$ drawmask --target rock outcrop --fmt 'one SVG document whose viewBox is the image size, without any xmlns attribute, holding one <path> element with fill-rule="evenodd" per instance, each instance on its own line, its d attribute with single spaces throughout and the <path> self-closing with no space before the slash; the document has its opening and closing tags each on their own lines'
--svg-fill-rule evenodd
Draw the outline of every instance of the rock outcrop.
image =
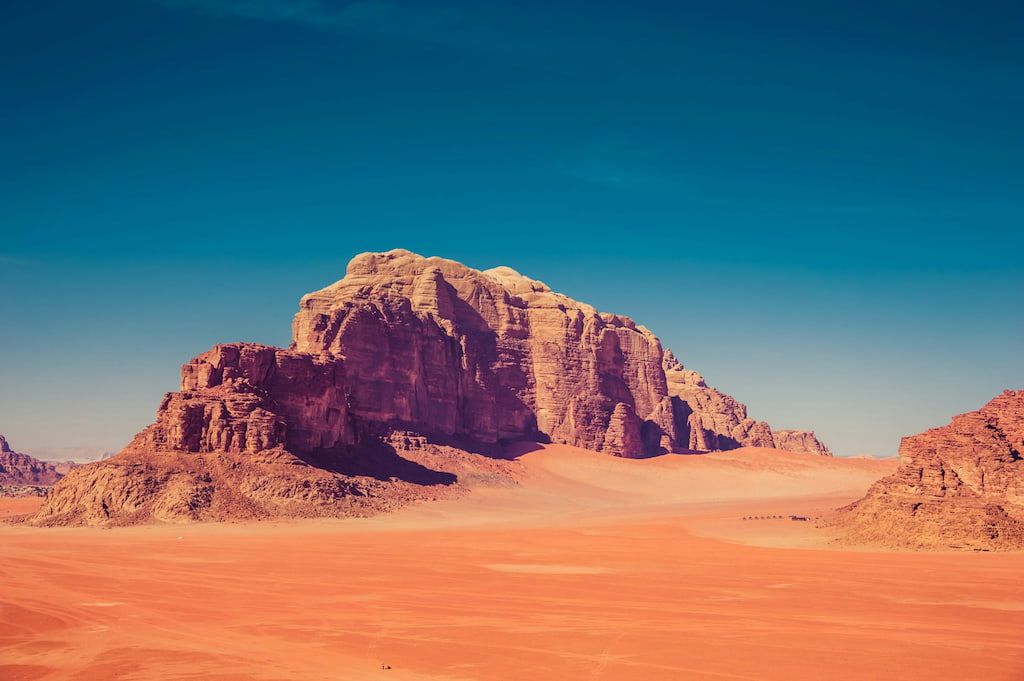
<svg viewBox="0 0 1024 681">
<path fill-rule="evenodd" d="M 54 483 L 61 478 L 62 474 L 54 464 L 31 457 L 26 454 L 20 454 L 11 450 L 6 438 L 0 434 L 0 496 L 31 494 L 38 494 L 46 487 Z"/>
<path fill-rule="evenodd" d="M 746 406 L 716 389 L 708 386 L 699 373 L 683 367 L 669 350 L 664 353 L 663 363 L 669 394 L 682 403 L 675 407 L 677 416 L 676 446 L 695 451 L 726 450 L 747 446 L 784 449 L 789 451 L 830 456 L 831 452 L 811 431 L 791 430 L 773 430 L 765 421 L 756 421 L 748 417 Z"/>
<path fill-rule="evenodd" d="M 140 433 L 128 447 L 142 451 L 165 451 L 251 453 L 278 448 L 299 452 L 313 452 L 355 444 L 355 437 L 348 415 L 348 401 L 343 363 L 335 358 L 293 352 L 256 344 L 240 343 L 219 345 L 182 366 L 181 392 L 167 394 L 159 408 L 157 422 Z"/>
<path fill-rule="evenodd" d="M 976 411 L 955 416 L 950 424 L 902 439 L 900 450 L 900 464 L 897 472 L 875 483 L 864 498 L 840 510 L 836 523 L 844 532 L 846 541 L 909 548 L 995 550 L 1024 548 L 1024 390 L 1004 392 Z"/>
<path fill-rule="evenodd" d="M 828 456 L 832 455 L 831 450 L 818 439 L 813 431 L 793 430 L 772 430 L 772 436 L 775 448 L 795 452 L 800 452 Z"/>
<path fill-rule="evenodd" d="M 626 317 L 598 312 L 506 267 L 477 271 L 453 261 L 397 250 L 356 256 L 341 281 L 301 298 L 289 350 L 248 343 L 221 344 L 182 366 L 181 390 L 163 398 L 155 423 L 140 433 L 121 455 L 71 473 L 32 521 L 46 524 L 76 522 L 115 524 L 145 520 L 206 519 L 345 514 L 388 507 L 391 499 L 435 497 L 442 487 L 459 489 L 459 475 L 496 480 L 509 471 L 495 471 L 493 457 L 505 441 L 546 439 L 628 458 L 677 451 L 786 446 L 816 453 L 829 453 L 811 433 L 778 431 L 747 417 L 746 408 L 679 364 L 651 332 Z M 389 465 L 407 471 L 409 479 L 387 474 Z"/>
</svg>

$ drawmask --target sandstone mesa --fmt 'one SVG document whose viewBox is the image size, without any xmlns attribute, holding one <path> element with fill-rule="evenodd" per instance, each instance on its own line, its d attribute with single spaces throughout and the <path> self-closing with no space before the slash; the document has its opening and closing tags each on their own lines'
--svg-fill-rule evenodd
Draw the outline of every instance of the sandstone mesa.
<svg viewBox="0 0 1024 681">
<path fill-rule="evenodd" d="M 844 530 L 848 541 L 906 548 L 997 550 L 1024 549 L 1024 390 L 1008 391 L 991 400 L 979 410 L 955 416 L 948 425 L 904 438 L 900 447 L 900 466 L 896 473 L 880 480 L 871 487 L 864 498 L 841 510 L 836 523 Z"/>
<path fill-rule="evenodd" d="M 165 395 L 153 424 L 141 432 L 118 456 L 75 470 L 53 488 L 43 507 L 28 521 L 37 524 L 127 524 L 141 522 L 359 515 L 388 509 L 413 500 L 460 494 L 467 483 L 514 484 L 517 465 L 500 454 L 503 443 L 523 440 L 550 441 L 626 457 L 755 446 L 831 455 L 812 432 L 773 429 L 748 417 L 745 405 L 707 385 L 700 375 L 682 366 L 651 332 L 624 316 L 601 313 L 505 266 L 480 272 L 450 260 L 397 250 L 355 256 L 342 280 L 303 297 L 293 323 L 293 342 L 288 350 L 250 343 L 220 344 L 182 366 L 181 391 Z"/>
</svg>

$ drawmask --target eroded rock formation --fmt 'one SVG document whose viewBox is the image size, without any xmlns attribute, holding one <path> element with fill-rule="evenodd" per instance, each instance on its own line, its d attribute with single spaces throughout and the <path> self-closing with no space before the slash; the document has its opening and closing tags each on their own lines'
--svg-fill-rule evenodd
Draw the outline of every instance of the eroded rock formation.
<svg viewBox="0 0 1024 681">
<path fill-rule="evenodd" d="M 765 447 L 830 456 L 831 452 L 811 431 L 793 430 L 773 430 L 765 421 L 756 421 L 748 417 L 746 406 L 718 390 L 707 385 L 700 374 L 682 366 L 669 350 L 664 353 L 663 365 L 670 395 L 680 400 L 682 404 L 677 406 L 676 446 L 696 451 L 727 450 L 745 446 Z"/>
<path fill-rule="evenodd" d="M 956 416 L 950 424 L 902 439 L 900 450 L 900 465 L 896 473 L 875 483 L 864 498 L 841 510 L 837 522 L 849 541 L 910 548 L 951 548 L 991 550 L 1024 548 L 1024 391 L 1006 391 L 978 410 Z"/>
<path fill-rule="evenodd" d="M 341 514 L 387 506 L 386 497 L 416 498 L 436 494 L 419 488 L 457 487 L 458 475 L 446 461 L 496 474 L 487 457 L 462 459 L 455 452 L 496 452 L 507 440 L 551 440 L 629 458 L 673 451 L 729 449 L 747 445 L 829 453 L 811 433 L 771 430 L 766 423 L 748 419 L 745 406 L 707 385 L 699 375 L 682 367 L 651 332 L 626 317 L 598 312 L 506 267 L 479 272 L 453 261 L 397 250 L 356 256 L 339 282 L 303 297 L 293 323 L 293 343 L 289 350 L 245 343 L 219 345 L 182 366 L 181 390 L 163 398 L 155 423 L 140 433 L 121 455 L 73 473 L 54 490 L 35 522 L 133 522 L 153 517 L 160 520 Z M 404 487 L 387 474 L 389 464 L 401 468 L 426 456 L 436 468 L 414 471 Z"/>
<path fill-rule="evenodd" d="M 312 452 L 354 444 L 355 438 L 348 417 L 348 404 L 343 363 L 331 357 L 292 352 L 258 344 L 239 343 L 218 345 L 182 366 L 181 392 L 167 394 L 159 409 L 157 422 L 139 434 L 130 445 L 131 449 L 155 451 L 165 449 L 194 452 L 253 453 L 278 447 L 299 452 Z"/>
</svg>

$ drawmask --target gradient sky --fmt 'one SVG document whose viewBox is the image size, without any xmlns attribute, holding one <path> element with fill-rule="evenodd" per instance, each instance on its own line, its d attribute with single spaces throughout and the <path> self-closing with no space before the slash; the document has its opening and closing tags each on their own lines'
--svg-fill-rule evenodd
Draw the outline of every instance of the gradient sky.
<svg viewBox="0 0 1024 681">
<path fill-rule="evenodd" d="M 945 423 L 954 414 L 979 407 L 1003 388 L 1024 388 L 1024 7 L 1018 2 L 687 3 L 202 0 L 5 1 L 0 14 L 0 430 L 17 450 L 53 455 L 118 449 L 152 419 L 163 392 L 176 388 L 179 365 L 216 342 L 243 340 L 286 345 L 299 296 L 342 277 L 347 260 L 358 252 L 402 247 L 484 268 L 505 264 L 603 310 L 626 313 L 650 328 L 686 363 L 776 427 L 813 428 L 838 454 L 894 454 L 901 436 Z"/>
</svg>

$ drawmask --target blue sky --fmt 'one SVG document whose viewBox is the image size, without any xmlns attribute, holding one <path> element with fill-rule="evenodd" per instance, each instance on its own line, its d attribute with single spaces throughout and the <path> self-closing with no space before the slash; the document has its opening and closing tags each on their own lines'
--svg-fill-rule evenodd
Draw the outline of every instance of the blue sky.
<svg viewBox="0 0 1024 681">
<path fill-rule="evenodd" d="M 813 427 L 839 454 L 894 454 L 900 438 L 979 406 L 1003 388 L 1024 387 L 1024 82 L 1024 8 L 1017 2 L 698 3 L 129 0 L 80 2 L 13 1 L 0 8 L 0 292 L 0 429 L 17 449 L 44 453 L 118 449 L 151 420 L 162 393 L 176 388 L 178 365 L 218 341 L 248 340 L 285 345 L 299 296 L 339 278 L 353 253 L 402 247 L 483 267 L 507 264 L 604 310 L 626 313 L 654 330 L 683 361 L 777 427 Z"/>
</svg>

